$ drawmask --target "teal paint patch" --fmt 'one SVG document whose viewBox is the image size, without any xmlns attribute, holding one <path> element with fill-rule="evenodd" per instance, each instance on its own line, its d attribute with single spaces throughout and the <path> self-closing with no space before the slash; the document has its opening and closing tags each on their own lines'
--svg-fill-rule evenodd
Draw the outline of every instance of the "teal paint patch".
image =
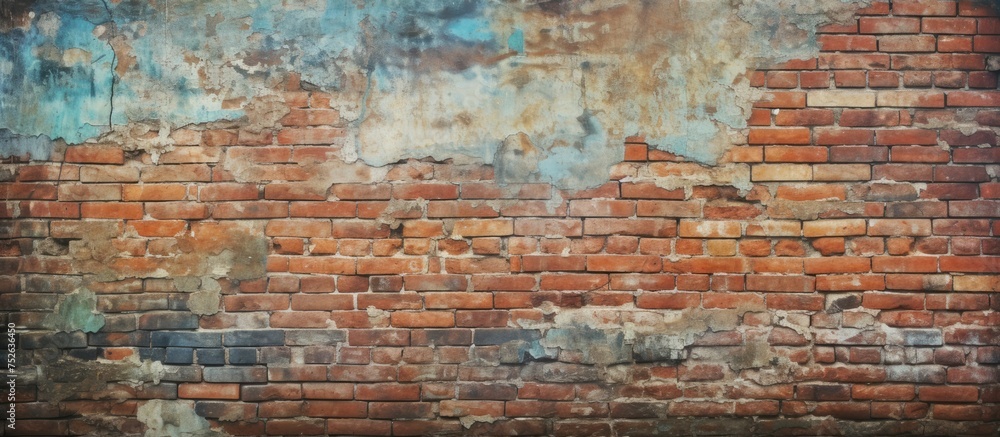
<svg viewBox="0 0 1000 437">
<path fill-rule="evenodd" d="M 105 324 L 105 315 L 96 312 L 96 297 L 93 292 L 85 289 L 79 291 L 61 296 L 54 311 L 46 317 L 45 324 L 48 328 L 63 332 L 82 331 L 88 333 L 98 332 Z"/>
<path fill-rule="evenodd" d="M 451 22 L 448 26 L 447 33 L 464 41 L 479 42 L 484 42 L 492 40 L 495 36 L 490 29 L 490 23 L 482 19 L 462 18 Z"/>
<path fill-rule="evenodd" d="M 508 49 L 518 54 L 523 56 L 525 53 L 524 35 L 522 29 L 515 29 L 512 34 L 508 37 L 507 41 L 507 45 Z"/>
</svg>

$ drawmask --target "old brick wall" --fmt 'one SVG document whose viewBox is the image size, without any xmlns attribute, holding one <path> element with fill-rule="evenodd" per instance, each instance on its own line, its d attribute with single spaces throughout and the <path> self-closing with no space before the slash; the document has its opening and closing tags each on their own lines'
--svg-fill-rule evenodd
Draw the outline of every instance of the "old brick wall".
<svg viewBox="0 0 1000 437">
<path fill-rule="evenodd" d="M 288 110 L 278 131 L 202 123 L 171 132 L 172 149 L 131 151 L 105 144 L 69 145 L 45 162 L 12 157 L 3 184 L 0 298 L 7 322 L 18 325 L 17 429 L 9 435 L 104 435 L 190 432 L 199 435 L 679 435 L 996 434 L 1000 425 L 1000 183 L 998 62 L 1000 17 L 980 1 L 875 2 L 847 23 L 820 28 L 820 55 L 752 73 L 752 85 L 763 92 L 744 135 L 716 166 L 704 166 L 648 146 L 633 136 L 605 185 L 575 192 L 540 183 L 500 185 L 491 166 L 413 159 L 373 168 L 342 153 L 343 121 L 324 93 L 288 80 L 281 95 Z"/>
</svg>

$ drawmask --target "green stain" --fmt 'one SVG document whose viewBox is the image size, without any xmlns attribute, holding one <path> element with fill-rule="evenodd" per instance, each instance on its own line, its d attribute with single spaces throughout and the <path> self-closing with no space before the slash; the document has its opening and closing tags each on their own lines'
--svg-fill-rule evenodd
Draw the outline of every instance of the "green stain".
<svg viewBox="0 0 1000 437">
<path fill-rule="evenodd" d="M 91 333 L 95 333 L 105 325 L 105 316 L 96 312 L 96 296 L 90 290 L 82 289 L 80 291 L 62 296 L 54 312 L 45 318 L 45 325 L 52 329 L 63 332 L 81 331 Z"/>
</svg>

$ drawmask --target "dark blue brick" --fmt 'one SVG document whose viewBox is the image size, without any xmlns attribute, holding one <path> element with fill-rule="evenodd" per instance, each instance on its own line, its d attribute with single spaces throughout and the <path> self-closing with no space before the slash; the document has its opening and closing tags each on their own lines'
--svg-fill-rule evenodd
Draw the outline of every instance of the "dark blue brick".
<svg viewBox="0 0 1000 437">
<path fill-rule="evenodd" d="M 98 331 L 104 333 L 119 332 L 129 332 L 137 330 L 137 319 L 135 314 L 105 314 L 105 325 Z"/>
<path fill-rule="evenodd" d="M 200 416 L 207 418 L 238 417 L 255 417 L 257 410 L 257 404 L 253 403 L 232 402 L 198 401 L 195 405 L 195 413 Z"/>
<path fill-rule="evenodd" d="M 163 361 L 165 358 L 166 350 L 163 348 L 139 348 L 138 353 L 141 361 L 142 360 Z"/>
<path fill-rule="evenodd" d="M 257 350 L 252 348 L 228 348 L 229 358 L 229 363 L 233 365 L 252 365 L 257 363 Z"/>
<path fill-rule="evenodd" d="M 500 345 L 509 342 L 518 340 L 528 342 L 534 341 L 541 338 L 540 332 L 536 330 L 514 329 L 508 329 L 503 328 L 499 329 L 476 329 L 473 342 L 476 345 Z"/>
<path fill-rule="evenodd" d="M 198 322 L 198 316 L 189 312 L 167 311 L 146 313 L 139 317 L 138 325 L 140 329 L 151 330 L 186 329 L 197 329 L 199 325 Z"/>
<path fill-rule="evenodd" d="M 471 345 L 473 339 L 472 330 L 468 329 L 426 329 L 412 332 L 411 337 L 413 345 Z"/>
<path fill-rule="evenodd" d="M 153 347 L 192 347 L 199 348 L 222 347 L 222 333 L 194 332 L 170 332 L 158 331 L 152 333 L 151 339 Z"/>
<path fill-rule="evenodd" d="M 67 352 L 69 356 L 79 359 L 88 361 L 92 361 L 97 359 L 101 355 L 99 350 L 94 348 L 89 348 L 87 349 L 72 349 Z"/>
<path fill-rule="evenodd" d="M 31 349 L 52 348 L 59 349 L 82 348 L 87 347 L 87 335 L 80 331 L 76 331 L 71 333 L 61 332 L 36 332 L 19 334 L 18 337 L 20 348 L 25 349 Z"/>
<path fill-rule="evenodd" d="M 202 367 L 189 365 L 164 365 L 164 372 L 160 379 L 161 381 L 182 382 L 202 382 Z"/>
<path fill-rule="evenodd" d="M 193 359 L 194 349 L 190 348 L 167 348 L 164 363 L 169 364 L 193 364 Z"/>
<path fill-rule="evenodd" d="M 225 332 L 224 342 L 225 346 L 279 346 L 284 345 L 285 337 L 284 331 L 280 330 L 237 330 Z"/>
<path fill-rule="evenodd" d="M 158 383 L 145 383 L 140 386 L 135 388 L 135 395 L 136 399 L 177 399 L 178 385 L 175 383 L 170 383 L 162 381 Z"/>
<path fill-rule="evenodd" d="M 196 353 L 198 364 L 205 365 L 225 365 L 225 349 L 198 349 Z"/>
</svg>

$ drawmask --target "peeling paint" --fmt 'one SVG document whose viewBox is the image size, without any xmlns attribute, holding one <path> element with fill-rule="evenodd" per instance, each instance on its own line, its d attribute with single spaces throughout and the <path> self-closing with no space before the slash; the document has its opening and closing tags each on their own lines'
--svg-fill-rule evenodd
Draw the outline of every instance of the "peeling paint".
<svg viewBox="0 0 1000 437">
<path fill-rule="evenodd" d="M 60 296 L 53 312 L 48 314 L 45 320 L 45 324 L 48 328 L 63 332 L 81 331 L 91 333 L 95 333 L 105 325 L 105 319 L 104 315 L 96 311 L 97 300 L 94 293 L 86 289 L 81 289 L 72 293 Z"/>
<path fill-rule="evenodd" d="M 731 144 L 732 133 L 745 127 L 751 104 L 760 94 L 749 86 L 748 73 L 761 65 L 816 55 L 816 27 L 847 18 L 863 1 L 780 0 L 723 2 L 582 0 L 562 1 L 556 9 L 533 3 L 490 3 L 440 0 L 350 4 L 332 0 L 318 1 L 310 8 L 294 8 L 276 0 L 229 3 L 214 1 L 183 4 L 46 0 L 31 4 L 31 14 L 8 17 L 0 65 L 11 73 L 0 85 L 0 126 L 19 139 L 0 142 L 0 154 L 24 153 L 31 137 L 43 136 L 75 143 L 104 136 L 126 147 L 137 147 L 120 134 L 129 123 L 152 124 L 162 133 L 187 124 L 231 120 L 260 129 L 273 127 L 281 113 L 279 91 L 290 74 L 298 74 L 303 84 L 332 94 L 330 106 L 341 111 L 345 140 L 368 165 L 381 166 L 407 158 L 471 160 L 504 167 L 499 178 L 509 182 L 543 181 L 570 188 L 594 187 L 607 180 L 609 168 L 622 159 L 624 137 L 642 133 L 654 147 L 712 165 Z M 44 143 L 34 142 L 31 155 L 45 156 Z M 169 147 L 168 140 L 147 147 Z"/>
</svg>

